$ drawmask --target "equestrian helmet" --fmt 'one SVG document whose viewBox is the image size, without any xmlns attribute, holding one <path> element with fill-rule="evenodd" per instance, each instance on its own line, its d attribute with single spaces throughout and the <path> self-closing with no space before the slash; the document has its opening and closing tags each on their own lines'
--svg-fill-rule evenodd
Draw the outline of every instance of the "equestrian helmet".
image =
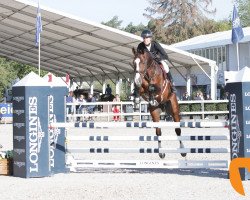
<svg viewBox="0 0 250 200">
<path fill-rule="evenodd" d="M 152 37 L 153 35 L 151 31 L 149 30 L 143 30 L 141 34 L 142 39 L 143 38 Z"/>
</svg>

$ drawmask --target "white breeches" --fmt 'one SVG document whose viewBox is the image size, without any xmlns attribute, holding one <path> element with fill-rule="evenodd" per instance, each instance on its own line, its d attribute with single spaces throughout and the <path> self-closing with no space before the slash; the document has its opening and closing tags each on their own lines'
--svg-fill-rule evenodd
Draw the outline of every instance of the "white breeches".
<svg viewBox="0 0 250 200">
<path fill-rule="evenodd" d="M 167 74 L 169 71 L 169 67 L 166 61 L 164 60 L 162 60 L 161 63 L 162 64 L 165 71 Z"/>
</svg>

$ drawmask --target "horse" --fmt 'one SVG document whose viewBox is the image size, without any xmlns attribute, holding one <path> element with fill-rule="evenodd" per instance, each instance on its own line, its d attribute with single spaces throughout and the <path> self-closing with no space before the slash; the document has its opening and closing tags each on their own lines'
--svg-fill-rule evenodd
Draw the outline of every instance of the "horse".
<svg viewBox="0 0 250 200">
<path fill-rule="evenodd" d="M 154 60 L 150 52 L 146 51 L 138 52 L 133 48 L 132 51 L 134 55 L 133 64 L 134 69 L 135 73 L 134 81 L 135 85 L 135 93 L 134 91 L 135 99 L 135 103 L 138 104 L 140 96 L 146 101 L 149 102 L 149 109 L 153 122 L 160 122 L 160 115 L 162 111 L 164 111 L 172 116 L 174 122 L 180 122 L 179 107 L 176 94 L 173 92 L 171 83 L 167 77 L 165 70 Z M 156 128 L 156 136 L 162 136 L 161 128 Z M 177 136 L 181 135 L 181 128 L 175 128 L 175 132 Z M 164 158 L 166 154 L 162 153 L 158 153 L 160 158 Z M 185 147 L 180 139 L 180 149 Z M 161 142 L 162 141 L 158 140 L 158 148 L 161 148 Z M 181 153 L 181 157 L 186 157 L 186 153 Z"/>
<path fill-rule="evenodd" d="M 112 94 L 108 95 L 109 94 L 102 94 L 100 97 L 100 101 L 104 102 L 107 101 L 111 101 L 109 102 L 114 101 L 112 100 L 116 97 Z"/>
</svg>

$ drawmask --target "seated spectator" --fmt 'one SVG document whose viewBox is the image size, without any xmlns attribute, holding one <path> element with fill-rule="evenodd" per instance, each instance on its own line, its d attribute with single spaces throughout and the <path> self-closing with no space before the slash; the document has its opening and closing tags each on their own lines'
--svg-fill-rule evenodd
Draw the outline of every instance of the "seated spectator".
<svg viewBox="0 0 250 200">
<path fill-rule="evenodd" d="M 204 100 L 204 98 L 202 92 L 197 92 L 195 98 L 194 96 L 194 100 Z"/>
<path fill-rule="evenodd" d="M 225 92 L 224 95 L 223 99 L 225 100 L 229 100 L 229 92 Z"/>
<path fill-rule="evenodd" d="M 77 111 L 76 109 L 77 114 L 81 114 L 85 113 L 86 109 L 86 106 L 82 105 L 80 105 L 76 106 Z M 81 94 L 77 100 L 78 103 L 86 103 L 86 102 L 85 98 L 83 94 Z M 77 121 L 80 121 L 80 117 L 77 117 Z"/>
<path fill-rule="evenodd" d="M 118 105 L 114 105 L 112 109 L 113 113 L 120 113 L 120 105 L 116 104 Z M 114 97 L 113 102 L 120 102 L 120 99 L 119 94 L 116 94 L 115 99 Z M 120 119 L 119 115 L 114 115 L 113 118 L 114 121 L 119 121 Z"/>
<path fill-rule="evenodd" d="M 75 102 L 75 98 L 73 96 L 73 92 L 71 91 L 70 90 L 66 98 L 66 113 L 68 115 L 70 115 L 74 113 L 74 105 L 67 105 L 69 103 L 74 103 Z M 67 121 L 69 121 L 69 117 L 67 115 Z"/>
<path fill-rule="evenodd" d="M 105 94 L 106 94 L 110 96 L 112 94 L 112 90 L 109 84 L 107 84 L 107 89 L 106 87 Z"/>
<path fill-rule="evenodd" d="M 88 105 L 86 109 L 87 109 L 87 113 L 92 114 L 94 113 L 94 108 L 95 110 L 96 105 Z M 96 102 L 96 101 L 95 97 L 91 94 L 89 94 L 88 97 L 87 102 Z M 93 120 L 93 118 L 91 117 L 87 118 L 90 120 Z"/>
<path fill-rule="evenodd" d="M 185 92 L 182 97 L 182 100 L 185 101 L 190 100 L 190 95 L 189 97 L 188 92 Z"/>
<path fill-rule="evenodd" d="M 212 100 L 209 94 L 206 94 L 206 100 Z"/>
</svg>

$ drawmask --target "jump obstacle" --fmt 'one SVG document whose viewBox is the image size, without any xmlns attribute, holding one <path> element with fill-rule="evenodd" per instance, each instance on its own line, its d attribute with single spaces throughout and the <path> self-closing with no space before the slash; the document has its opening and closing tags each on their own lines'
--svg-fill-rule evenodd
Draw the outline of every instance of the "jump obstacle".
<svg viewBox="0 0 250 200">
<path fill-rule="evenodd" d="M 168 123 L 164 122 L 164 124 L 159 123 L 158 125 L 147 122 L 133 123 L 119 123 L 107 124 L 89 123 L 65 124 L 65 112 L 66 104 L 63 100 L 68 93 L 67 87 L 64 83 L 54 82 L 47 78 L 46 80 L 32 72 L 13 86 L 13 147 L 14 151 L 13 166 L 13 175 L 20 177 L 45 177 L 57 173 L 63 173 L 67 171 L 67 166 L 72 157 L 69 154 L 65 155 L 68 150 L 65 146 L 68 141 L 65 142 L 65 127 L 72 127 L 94 128 L 125 127 L 130 128 L 134 127 L 145 128 L 149 127 L 154 128 L 159 126 L 176 128 L 179 127 L 188 127 L 193 128 L 202 127 L 206 128 L 219 126 L 216 122 L 202 123 L 192 122 Z M 249 81 L 242 82 L 243 79 L 242 74 L 246 77 L 244 72 L 240 71 L 234 76 L 238 78 L 226 84 L 229 95 L 230 146 L 231 159 L 240 157 L 243 158 L 250 157 L 250 138 L 248 130 L 250 130 L 249 115 L 250 96 L 249 93 Z M 213 161 L 207 160 L 197 161 L 183 160 L 179 161 L 151 160 L 147 161 L 143 160 L 129 161 L 104 161 L 98 160 L 88 161 L 74 160 L 69 167 L 77 170 L 80 166 L 95 167 L 155 168 L 199 168 L 228 167 L 228 161 Z M 219 152 L 209 148 L 193 148 L 189 149 L 183 149 L 188 152 L 205 153 Z M 245 180 L 250 179 L 250 173 L 245 169 L 240 170 L 241 177 Z M 160 152 L 160 150 L 139 148 L 135 152 Z M 136 138 L 146 141 L 147 136 Z M 155 141 L 161 138 L 150 138 L 149 140 Z M 224 123 L 221 127 L 227 127 L 228 123 Z M 52 124 L 60 121 L 63 124 Z M 112 140 L 111 137 L 104 137 L 110 139 L 103 142 Z M 111 149 L 105 148 L 105 152 Z M 228 152 L 226 148 L 222 152 Z M 78 165 L 72 165 L 75 161 Z M 208 139 L 200 140 L 206 142 Z M 180 152 L 177 149 L 173 152 Z M 94 152 L 99 150 L 94 148 Z M 69 157 L 66 162 L 65 157 Z"/>
<path fill-rule="evenodd" d="M 135 153 L 142 154 L 165 153 L 188 153 L 193 154 L 195 153 L 200 154 L 204 153 L 208 154 L 213 153 L 230 153 L 230 148 L 66 148 L 67 158 L 67 167 L 74 172 L 84 170 L 84 168 L 166 168 L 228 168 L 228 160 L 152 160 L 90 160 L 74 159 L 74 154 L 128 154 Z M 197 128 L 223 128 L 228 127 L 228 122 L 214 121 L 216 122 L 93 122 L 71 123 L 51 123 L 49 128 L 55 127 L 82 128 L 84 133 L 86 129 L 123 128 L 154 128 L 158 127 L 163 128 L 177 128 L 181 127 L 192 128 L 196 127 Z M 105 142 L 116 141 L 135 141 L 142 142 L 171 141 L 214 141 L 229 140 L 229 135 L 197 135 L 175 136 L 154 136 L 148 135 L 130 136 L 104 135 L 72 136 L 67 134 L 66 143 L 69 143 L 73 141 Z"/>
<path fill-rule="evenodd" d="M 208 135 L 198 135 L 190 136 L 192 135 L 184 136 L 104 136 L 100 135 L 98 136 L 67 136 L 67 141 L 160 141 L 174 141 L 178 140 L 187 141 L 194 141 L 199 140 L 197 141 L 212 140 L 229 140 L 229 136 L 223 135 L 210 136 Z"/>
<path fill-rule="evenodd" d="M 221 128 L 225 127 L 224 128 L 229 126 L 228 122 L 224 121 L 216 121 L 212 122 L 208 121 L 200 122 L 195 121 L 187 122 L 183 121 L 181 122 L 87 122 L 67 123 L 51 123 L 49 128 L 57 127 L 74 128 Z"/>
<path fill-rule="evenodd" d="M 101 154 L 118 153 L 137 153 L 141 154 L 166 153 L 195 153 L 199 154 L 222 153 L 231 153 L 231 157 L 249 157 L 249 138 L 244 136 L 244 130 L 250 130 L 243 127 L 250 125 L 248 118 L 244 118 L 245 114 L 248 110 L 247 103 L 245 107 L 247 109 L 242 112 L 242 99 L 243 89 L 250 88 L 241 86 L 240 90 L 232 84 L 229 103 L 230 125 L 226 122 L 161 122 L 157 123 L 151 122 L 117 122 L 65 123 L 65 101 L 62 101 L 68 92 L 65 86 L 51 86 L 48 82 L 43 80 L 37 75 L 33 73 L 26 76 L 13 87 L 13 129 L 14 167 L 13 165 L 14 176 L 25 177 L 44 177 L 52 174 L 65 172 L 67 167 L 71 170 L 76 170 L 95 167 L 108 168 L 207 168 L 228 168 L 228 160 L 177 160 L 173 161 L 157 160 L 81 160 L 75 160 L 69 152 L 79 153 L 83 152 L 91 155 L 95 153 Z M 120 148 L 107 147 L 103 148 L 90 147 L 72 148 L 67 149 L 67 144 L 71 139 L 76 141 L 76 138 L 65 137 L 65 128 L 83 128 L 84 131 L 90 128 L 96 129 L 115 128 L 182 128 L 186 127 L 191 128 L 198 128 L 226 127 L 230 126 L 231 152 L 226 148 L 178 148 L 174 149 L 168 148 Z M 209 136 L 209 135 L 171 137 L 163 136 L 159 137 L 147 136 L 146 135 L 135 138 L 127 137 L 128 141 L 138 140 L 139 142 L 158 141 L 165 139 L 176 140 L 204 141 L 229 139 L 223 136 Z M 91 141 L 98 142 L 102 140 L 105 142 L 118 140 L 117 136 L 90 136 Z M 243 169 L 241 175 L 248 179 L 248 173 Z M 248 92 L 243 98 L 248 98 Z M 126 139 L 119 138 L 122 142 Z M 240 149 L 240 144 L 244 147 Z"/>
<path fill-rule="evenodd" d="M 148 169 L 148 168 L 153 169 L 157 168 L 162 169 L 173 169 L 173 168 L 177 169 L 181 168 L 181 169 L 210 168 L 208 169 L 215 168 L 228 168 L 228 161 L 222 160 L 200 160 L 202 161 L 196 160 L 142 160 L 101 160 L 103 161 L 97 160 L 83 160 L 77 159 L 77 160 L 72 157 L 67 158 L 68 163 L 66 163 L 70 169 L 70 171 L 75 172 L 83 170 L 86 168 L 131 168 L 136 169 L 140 168 L 141 169 L 145 168 Z"/>
</svg>

